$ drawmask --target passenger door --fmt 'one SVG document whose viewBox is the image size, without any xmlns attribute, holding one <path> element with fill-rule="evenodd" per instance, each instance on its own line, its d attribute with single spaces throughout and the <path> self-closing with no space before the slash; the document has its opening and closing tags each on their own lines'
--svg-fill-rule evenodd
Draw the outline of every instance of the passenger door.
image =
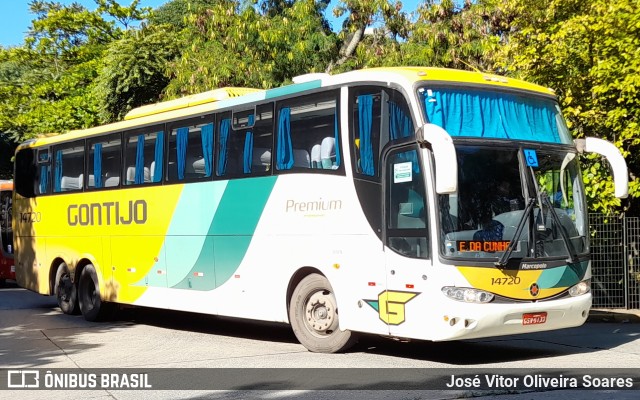
<svg viewBox="0 0 640 400">
<path fill-rule="evenodd" d="M 431 263 L 430 259 L 431 245 L 429 239 L 427 199 L 426 195 L 424 173 L 417 145 L 408 145 L 388 151 L 384 158 L 384 234 L 386 274 L 386 296 L 381 296 L 379 307 L 380 318 L 388 324 L 390 334 L 397 336 L 409 336 L 409 330 L 415 328 L 421 318 L 421 314 L 417 299 L 426 289 L 426 274 Z"/>
</svg>

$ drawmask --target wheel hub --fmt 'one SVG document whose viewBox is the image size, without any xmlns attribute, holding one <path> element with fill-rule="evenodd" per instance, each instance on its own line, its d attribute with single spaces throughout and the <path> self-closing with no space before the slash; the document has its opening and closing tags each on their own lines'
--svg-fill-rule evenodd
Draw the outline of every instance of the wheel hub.
<svg viewBox="0 0 640 400">
<path fill-rule="evenodd" d="M 310 329 L 318 333 L 327 334 L 334 330 L 334 326 L 337 319 L 335 300 L 332 294 L 327 291 L 319 291 L 312 294 L 306 304 L 306 322 Z"/>
</svg>

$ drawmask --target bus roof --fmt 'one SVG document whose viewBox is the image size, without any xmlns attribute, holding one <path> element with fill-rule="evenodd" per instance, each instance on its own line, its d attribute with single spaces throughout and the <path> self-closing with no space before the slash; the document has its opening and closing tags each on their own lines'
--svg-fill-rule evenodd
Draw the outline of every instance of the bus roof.
<svg viewBox="0 0 640 400">
<path fill-rule="evenodd" d="M 410 86 L 421 81 L 439 83 L 464 84 L 516 89 L 554 96 L 551 89 L 520 80 L 479 72 L 427 67 L 386 67 L 357 70 L 335 75 L 321 74 L 314 74 L 311 80 L 302 79 L 297 83 L 267 90 L 247 88 L 223 88 L 164 102 L 142 106 L 130 111 L 122 121 L 81 130 L 74 130 L 60 135 L 46 134 L 21 144 L 18 149 L 50 144 L 93 136 L 109 132 L 115 132 L 187 117 L 215 111 L 241 104 L 247 104 L 290 95 L 308 90 L 358 82 L 395 82 Z"/>
</svg>

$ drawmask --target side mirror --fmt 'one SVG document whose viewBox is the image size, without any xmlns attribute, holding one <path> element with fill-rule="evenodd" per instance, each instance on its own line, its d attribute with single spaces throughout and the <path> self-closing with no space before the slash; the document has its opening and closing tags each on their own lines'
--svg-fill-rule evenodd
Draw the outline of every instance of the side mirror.
<svg viewBox="0 0 640 400">
<path fill-rule="evenodd" d="M 455 149 L 452 138 L 444 129 L 437 125 L 427 123 L 422 128 L 423 139 L 427 142 L 431 144 L 435 161 L 435 189 L 438 194 L 451 194 L 457 192 L 457 158 Z M 428 150 L 423 148 L 423 159 L 428 156 Z"/>
<path fill-rule="evenodd" d="M 624 198 L 628 197 L 628 171 L 626 163 L 618 148 L 610 142 L 596 138 L 589 137 L 584 139 L 575 139 L 574 142 L 579 153 L 587 152 L 600 154 L 606 158 L 611 166 L 612 170 L 615 187 L 615 196 L 618 198 Z"/>
</svg>

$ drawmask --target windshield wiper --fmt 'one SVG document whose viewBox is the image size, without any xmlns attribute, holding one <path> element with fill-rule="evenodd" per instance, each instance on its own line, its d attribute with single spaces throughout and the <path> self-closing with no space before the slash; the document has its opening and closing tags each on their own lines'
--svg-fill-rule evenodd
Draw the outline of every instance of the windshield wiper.
<svg viewBox="0 0 640 400">
<path fill-rule="evenodd" d="M 569 255 L 568 262 L 571 263 L 577 263 L 578 261 L 577 253 L 572 243 L 567 234 L 565 226 L 562 225 L 561 221 L 556 212 L 547 194 L 543 192 L 542 198 L 544 202 L 548 207 L 551 215 L 554 221 L 559 227 L 559 232 L 567 251 Z"/>
<path fill-rule="evenodd" d="M 508 262 L 521 235 L 526 221 L 531 213 L 532 209 L 535 204 L 535 198 L 531 197 L 529 200 L 523 212 L 521 219 L 520 219 L 513 237 L 510 242 L 506 250 L 502 255 L 498 261 L 494 262 L 494 265 L 499 268 L 503 268 Z"/>
</svg>

